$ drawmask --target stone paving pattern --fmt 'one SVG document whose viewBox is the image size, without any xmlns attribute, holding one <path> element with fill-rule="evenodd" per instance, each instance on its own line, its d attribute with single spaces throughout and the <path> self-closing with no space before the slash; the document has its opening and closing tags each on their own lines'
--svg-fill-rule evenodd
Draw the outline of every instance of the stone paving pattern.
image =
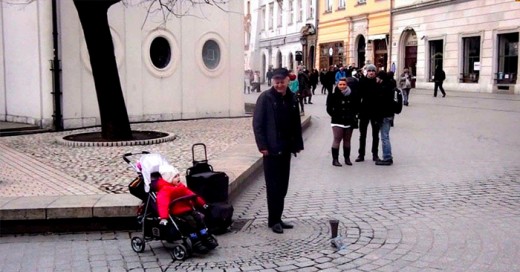
<svg viewBox="0 0 520 272">
<path fill-rule="evenodd" d="M 382 271 L 520 271 L 520 163 L 520 124 L 520 96 L 449 92 L 446 98 L 433 98 L 431 90 L 413 90 L 410 103 L 397 118 L 391 131 L 394 165 L 387 167 L 374 165 L 372 161 L 356 163 L 352 166 L 332 167 L 330 155 L 331 133 L 329 119 L 325 112 L 325 96 L 317 95 L 313 98 L 314 105 L 306 105 L 306 112 L 312 114 L 312 124 L 304 134 L 305 150 L 294 159 L 288 196 L 286 201 L 285 220 L 295 224 L 295 228 L 281 235 L 275 234 L 266 227 L 266 199 L 262 172 L 250 177 L 250 184 L 233 200 L 236 221 L 245 225 L 218 237 L 221 246 L 207 255 L 193 257 L 183 262 L 172 260 L 167 246 L 158 241 L 147 243 L 145 252 L 137 254 L 130 248 L 130 238 L 138 234 L 123 231 L 32 235 L 11 235 L 0 237 L 0 271 Z M 63 171 L 69 176 L 103 190 L 102 184 L 115 180 L 124 185 L 132 175 L 120 159 L 121 151 L 113 148 L 81 148 L 70 154 L 51 143 L 55 133 L 1 138 L 0 143 Z M 250 118 L 200 121 L 210 136 L 199 135 L 196 128 L 186 123 L 186 134 L 208 144 L 211 158 L 228 147 L 218 147 L 217 136 L 238 141 L 251 136 Z M 166 151 L 166 158 L 175 158 L 180 153 L 190 157 L 193 139 L 176 127 L 173 132 L 179 135 L 180 140 L 159 145 L 170 145 L 165 149 L 150 145 L 151 151 Z M 340 233 L 347 245 L 346 250 L 336 251 L 331 247 L 328 219 L 340 219 Z M 191 160 L 171 159 L 183 169 L 191 164 Z M 355 131 L 352 140 L 353 150 L 357 150 L 359 133 Z M 157 129 L 169 131 L 168 123 L 157 123 Z M 258 94 L 245 95 L 247 101 L 253 102 Z M 86 172 L 77 175 L 75 167 Z M 102 169 L 112 169 L 113 173 L 104 173 Z"/>
</svg>

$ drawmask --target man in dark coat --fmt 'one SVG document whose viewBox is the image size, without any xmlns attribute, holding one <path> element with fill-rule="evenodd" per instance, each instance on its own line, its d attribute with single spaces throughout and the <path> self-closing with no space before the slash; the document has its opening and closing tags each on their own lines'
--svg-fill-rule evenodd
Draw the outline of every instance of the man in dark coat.
<svg viewBox="0 0 520 272">
<path fill-rule="evenodd" d="M 359 123 L 360 140 L 358 154 L 358 158 L 354 161 L 359 162 L 364 161 L 367 131 L 369 122 L 372 130 L 372 149 L 371 147 L 373 161 L 378 161 L 379 129 L 381 121 L 381 116 L 380 112 L 381 108 L 381 85 L 376 82 L 376 68 L 373 64 L 367 65 L 367 76 L 360 79 L 359 86 L 361 101 L 359 117 L 360 125 Z"/>
<path fill-rule="evenodd" d="M 438 88 L 439 88 L 444 98 L 446 95 L 445 91 L 443 88 L 443 81 L 444 81 L 446 77 L 445 73 L 440 66 L 437 66 L 435 70 L 434 77 L 434 95 L 432 96 L 436 97 Z"/>
<path fill-rule="evenodd" d="M 256 142 L 258 149 L 263 155 L 263 165 L 266 184 L 268 211 L 268 226 L 276 233 L 283 233 L 283 229 L 289 229 L 294 227 L 282 221 L 282 215 L 284 207 L 284 200 L 287 193 L 290 173 L 290 168 L 291 154 L 295 155 L 303 149 L 303 142 L 299 108 L 297 100 L 295 96 L 288 87 L 289 81 L 289 73 L 287 69 L 280 68 L 273 71 L 273 87 L 263 92 L 258 98 L 253 117 L 253 128 Z"/>
</svg>

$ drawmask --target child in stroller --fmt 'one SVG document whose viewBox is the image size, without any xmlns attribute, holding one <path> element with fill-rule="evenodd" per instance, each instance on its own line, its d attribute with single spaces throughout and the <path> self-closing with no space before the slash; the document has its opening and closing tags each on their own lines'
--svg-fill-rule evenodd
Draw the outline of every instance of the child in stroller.
<svg viewBox="0 0 520 272">
<path fill-rule="evenodd" d="M 204 209 L 208 207 L 204 200 L 199 196 L 197 196 L 183 184 L 180 181 L 180 175 L 178 170 L 174 167 L 167 164 L 159 166 L 159 172 L 161 176 L 157 180 L 152 186 L 152 190 L 157 192 L 157 207 L 161 226 L 167 226 L 170 213 L 177 221 L 181 231 L 188 234 L 194 251 L 200 253 L 206 253 L 218 246 L 216 239 L 209 233 L 203 219 L 203 215 L 195 208 Z"/>
<path fill-rule="evenodd" d="M 138 177 L 129 184 L 129 192 L 143 201 L 138 210 L 137 218 L 142 230 L 142 235 L 132 237 L 131 241 L 132 249 L 138 253 L 144 251 L 146 241 L 155 240 L 163 240 L 174 244 L 171 255 L 178 260 L 184 260 L 194 251 L 200 253 L 205 253 L 219 245 L 216 238 L 208 232 L 202 214 L 195 208 L 206 208 L 206 202 L 195 194 L 180 182 L 180 176 L 178 170 L 173 167 L 160 154 L 151 154 L 146 151 L 136 153 L 127 153 L 122 158 L 138 173 Z M 128 157 L 140 154 L 144 154 L 134 165 Z"/>
</svg>

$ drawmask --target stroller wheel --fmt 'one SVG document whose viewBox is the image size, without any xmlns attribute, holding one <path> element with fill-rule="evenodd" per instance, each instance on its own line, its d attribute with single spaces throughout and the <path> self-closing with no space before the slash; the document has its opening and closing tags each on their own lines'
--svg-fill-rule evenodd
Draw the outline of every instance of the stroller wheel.
<svg viewBox="0 0 520 272">
<path fill-rule="evenodd" d="M 172 256 L 177 260 L 184 260 L 188 257 L 188 253 L 186 247 L 183 245 L 176 245 L 172 250 Z"/>
<path fill-rule="evenodd" d="M 145 247 L 145 243 L 143 239 L 139 237 L 133 237 L 131 240 L 131 246 L 133 250 L 137 253 L 140 253 L 144 251 Z"/>
</svg>

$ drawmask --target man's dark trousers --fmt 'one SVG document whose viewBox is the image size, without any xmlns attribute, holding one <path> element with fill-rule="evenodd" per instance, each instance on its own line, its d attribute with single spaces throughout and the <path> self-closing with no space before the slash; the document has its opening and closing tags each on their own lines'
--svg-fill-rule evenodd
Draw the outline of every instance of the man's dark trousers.
<svg viewBox="0 0 520 272">
<path fill-rule="evenodd" d="M 281 219 L 284 208 L 284 200 L 287 193 L 290 173 L 290 169 L 291 153 L 283 153 L 279 155 L 269 155 L 263 157 L 264 171 L 266 185 L 268 208 L 268 226 L 271 227 L 276 224 L 281 222 Z"/>
<path fill-rule="evenodd" d="M 377 156 L 378 154 L 379 136 L 379 126 L 380 124 L 372 118 L 360 118 L 359 128 L 360 136 L 359 150 L 358 152 L 360 157 L 364 157 L 365 153 L 366 141 L 367 132 L 368 128 L 369 121 L 370 122 L 372 131 L 372 149 L 371 149 L 373 156 Z"/>
<path fill-rule="evenodd" d="M 444 97 L 446 95 L 445 90 L 444 91 L 442 84 L 443 86 L 443 81 L 435 81 L 434 84 L 434 97 L 438 96 L 437 95 L 437 90 L 440 89 L 440 90 Z"/>
</svg>

